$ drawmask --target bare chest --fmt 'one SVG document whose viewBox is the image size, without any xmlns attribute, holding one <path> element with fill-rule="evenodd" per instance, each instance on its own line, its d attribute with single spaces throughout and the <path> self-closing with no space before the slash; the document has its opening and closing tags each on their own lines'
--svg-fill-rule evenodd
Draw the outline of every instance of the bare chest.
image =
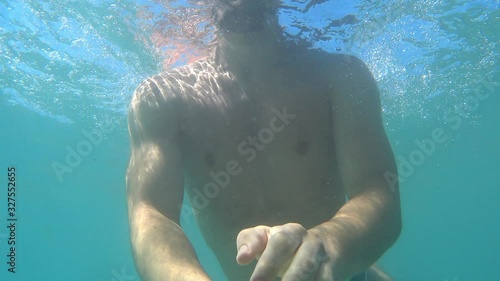
<svg viewBox="0 0 500 281">
<path fill-rule="evenodd" d="M 221 226 L 239 228 L 256 224 L 275 224 L 293 221 L 313 224 L 331 215 L 344 198 L 340 193 L 340 183 L 337 171 L 329 100 L 327 94 L 310 86 L 297 83 L 290 87 L 259 88 L 269 93 L 261 93 L 258 98 L 242 95 L 232 99 L 223 96 L 216 102 L 199 103 L 189 109 L 181 123 L 183 153 L 186 176 L 186 188 L 200 223 L 213 227 L 214 223 Z"/>
</svg>

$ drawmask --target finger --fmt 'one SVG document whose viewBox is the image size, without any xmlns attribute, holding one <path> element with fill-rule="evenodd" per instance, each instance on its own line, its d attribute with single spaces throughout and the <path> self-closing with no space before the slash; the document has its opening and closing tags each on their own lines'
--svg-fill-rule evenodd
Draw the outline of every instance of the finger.
<svg viewBox="0 0 500 281">
<path fill-rule="evenodd" d="M 314 278 L 314 281 L 342 281 L 344 280 L 336 279 L 333 276 L 333 270 L 329 265 L 328 263 L 323 262 L 320 266 L 315 280 Z"/>
<path fill-rule="evenodd" d="M 308 241 L 304 241 L 299 249 L 291 263 L 289 268 L 283 277 L 282 281 L 293 281 L 297 280 L 304 281 L 315 280 L 325 259 L 326 254 L 323 248 L 322 244 L 315 242 Z"/>
<path fill-rule="evenodd" d="M 237 240 L 237 247 L 238 251 L 236 259 L 239 264 L 247 264 L 249 263 L 258 256 L 262 254 L 267 244 L 270 231 L 270 227 L 266 226 L 258 226 L 256 227 L 250 228 L 242 230 L 238 235 Z"/>
<path fill-rule="evenodd" d="M 261 281 L 270 280 L 274 280 L 280 271 L 293 256 L 297 249 L 300 245 L 304 236 L 307 232 L 303 227 L 297 224 L 286 224 L 286 225 L 275 227 L 269 232 L 273 234 L 269 238 L 267 245 L 258 262 L 250 280 L 252 281 L 257 280 Z"/>
</svg>

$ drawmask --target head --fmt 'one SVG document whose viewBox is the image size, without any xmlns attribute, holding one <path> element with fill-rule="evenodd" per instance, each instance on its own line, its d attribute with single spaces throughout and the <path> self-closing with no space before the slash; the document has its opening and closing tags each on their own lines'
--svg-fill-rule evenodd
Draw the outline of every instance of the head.
<svg viewBox="0 0 500 281">
<path fill-rule="evenodd" d="M 279 0 L 214 0 L 214 6 L 212 9 L 212 18 L 219 31 L 222 35 L 229 33 L 244 34 L 252 32 L 258 32 L 270 27 L 274 27 L 277 26 L 277 13 L 279 5 Z"/>
</svg>

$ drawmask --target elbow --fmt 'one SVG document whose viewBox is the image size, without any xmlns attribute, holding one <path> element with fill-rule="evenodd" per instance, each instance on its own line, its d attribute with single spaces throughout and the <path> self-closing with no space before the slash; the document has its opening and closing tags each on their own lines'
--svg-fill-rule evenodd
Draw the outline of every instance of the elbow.
<svg viewBox="0 0 500 281">
<path fill-rule="evenodd" d="M 378 193 L 383 195 L 379 197 L 379 210 L 379 232 L 381 235 L 384 242 L 383 244 L 390 248 L 398 240 L 401 234 L 402 230 L 402 217 L 399 196 L 395 196 L 391 193 L 387 196 L 388 193 Z"/>
<path fill-rule="evenodd" d="M 394 208 L 390 208 L 389 213 L 387 217 L 387 227 L 386 236 L 388 244 L 391 246 L 396 243 L 400 236 L 402 231 L 402 220 L 401 211 L 398 203 L 398 206 Z"/>
<path fill-rule="evenodd" d="M 386 217 L 384 222 L 379 230 L 378 234 L 378 242 L 380 247 L 381 253 L 383 253 L 392 247 L 396 243 L 399 238 L 401 234 L 402 229 L 402 225 L 401 220 L 397 220 L 397 216 L 391 216 L 391 218 Z"/>
<path fill-rule="evenodd" d="M 394 226 L 391 235 L 391 245 L 395 244 L 399 238 L 401 234 L 402 230 L 402 222 L 401 217 L 400 215 L 396 222 L 394 222 Z"/>
<path fill-rule="evenodd" d="M 401 234 L 403 225 L 402 221 L 401 202 L 400 204 L 399 192 L 387 192 L 388 188 L 384 185 L 384 191 L 381 200 L 385 215 L 384 217 L 386 229 L 385 233 L 389 243 L 392 246 L 399 238 Z"/>
</svg>

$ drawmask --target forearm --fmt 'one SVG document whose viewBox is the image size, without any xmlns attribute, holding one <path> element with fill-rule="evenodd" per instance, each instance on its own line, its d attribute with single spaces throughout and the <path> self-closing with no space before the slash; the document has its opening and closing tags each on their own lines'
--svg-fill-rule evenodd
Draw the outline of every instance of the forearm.
<svg viewBox="0 0 500 281">
<path fill-rule="evenodd" d="M 399 195 L 389 192 L 382 192 L 380 187 L 368 188 L 360 194 L 347 202 L 337 213 L 332 219 L 318 226 L 313 229 L 325 238 L 327 252 L 334 261 L 335 266 L 334 271 L 337 270 L 338 276 L 341 280 L 349 278 L 372 265 L 397 239 L 401 229 L 401 218 L 399 202 Z"/>
<path fill-rule="evenodd" d="M 139 273 L 143 281 L 206 281 L 210 280 L 208 276 L 203 270 L 197 259 L 195 252 L 180 226 L 153 209 L 145 208 L 142 210 L 136 211 L 131 222 L 132 247 L 136 266 Z"/>
</svg>

